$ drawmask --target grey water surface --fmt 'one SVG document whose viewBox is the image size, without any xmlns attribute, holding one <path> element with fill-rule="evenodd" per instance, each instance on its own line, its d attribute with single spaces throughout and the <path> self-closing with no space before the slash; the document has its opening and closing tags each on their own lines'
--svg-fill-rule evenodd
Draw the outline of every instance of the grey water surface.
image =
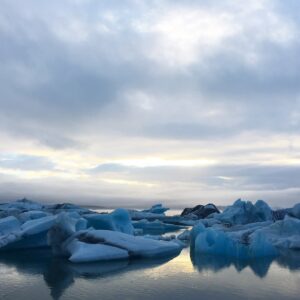
<svg viewBox="0 0 300 300">
<path fill-rule="evenodd" d="M 252 261 L 235 261 L 221 257 L 205 256 L 192 257 L 187 247 L 178 257 L 159 260 L 125 260 L 103 263 L 73 264 L 62 258 L 54 258 L 49 250 L 36 250 L 2 253 L 0 257 L 0 299 L 14 300 L 23 299 L 113 299 L 249 299 L 299 299 L 300 287 L 300 253 L 291 253 L 287 256 L 275 259 L 263 259 Z"/>
</svg>

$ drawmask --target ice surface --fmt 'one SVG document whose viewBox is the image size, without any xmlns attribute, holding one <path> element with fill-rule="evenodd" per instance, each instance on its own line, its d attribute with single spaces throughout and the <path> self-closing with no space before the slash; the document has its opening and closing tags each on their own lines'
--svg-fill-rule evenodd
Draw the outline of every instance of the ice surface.
<svg viewBox="0 0 300 300">
<path fill-rule="evenodd" d="M 50 215 L 50 214 L 43 211 L 34 210 L 32 211 L 28 211 L 21 213 L 18 215 L 18 219 L 23 223 L 27 221 L 41 218 L 45 217 Z"/>
<path fill-rule="evenodd" d="M 170 209 L 168 208 L 163 207 L 163 205 L 161 204 L 155 204 L 157 205 L 153 205 L 150 209 L 143 210 L 143 212 L 146 212 L 156 214 L 162 214 L 168 210 Z"/>
<path fill-rule="evenodd" d="M 119 259 L 124 259 L 129 257 L 128 251 L 123 249 L 103 244 L 92 244 L 79 241 L 74 238 L 67 246 L 67 250 L 72 254 L 69 258 L 70 262 L 78 263 L 96 261 L 105 261 Z"/>
<path fill-rule="evenodd" d="M 183 226 L 172 224 L 168 224 L 158 220 L 153 221 L 149 221 L 145 219 L 144 219 L 140 221 L 134 221 L 133 224 L 134 228 L 146 230 L 144 231 L 158 231 L 165 232 L 178 230 L 184 227 L 181 227 Z"/>
<path fill-rule="evenodd" d="M 181 248 L 179 244 L 170 242 L 160 241 L 149 239 L 142 237 L 138 237 L 118 231 L 104 230 L 98 230 L 92 229 L 76 232 L 74 219 L 73 222 L 70 217 L 61 215 L 56 221 L 56 223 L 49 232 L 48 236 L 48 240 L 52 247 L 54 254 L 67 256 L 72 262 L 82 262 L 117 259 L 129 257 L 162 257 L 175 254 L 180 252 Z"/>
<path fill-rule="evenodd" d="M 214 218 L 224 223 L 227 223 L 231 225 L 240 224 L 244 224 L 263 221 L 272 220 L 272 211 L 269 205 L 262 200 L 258 200 L 254 205 L 249 201 L 243 201 L 239 199 L 233 205 L 226 208 L 223 213 L 214 215 Z"/>
<path fill-rule="evenodd" d="M 286 216 L 284 220 L 278 221 L 274 223 L 269 226 L 259 229 L 251 234 L 250 237 L 253 239 L 255 239 L 257 235 L 262 235 L 264 239 L 272 244 L 276 247 L 280 249 L 289 249 L 300 250 L 300 220 L 292 217 Z"/>
<path fill-rule="evenodd" d="M 167 217 L 164 215 L 166 214 L 160 214 L 148 212 L 133 210 L 128 210 L 129 213 L 132 220 L 141 220 L 143 219 L 152 220 L 152 221 L 157 219 L 162 220 Z"/>
<path fill-rule="evenodd" d="M 0 204 L 0 208 L 1 210 L 16 209 L 23 211 L 38 210 L 42 210 L 44 206 L 42 204 L 32 201 L 28 200 L 24 198 L 25 199 L 14 201 L 7 203 Z"/>
<path fill-rule="evenodd" d="M 2 235 L 2 236 L 6 234 L 19 231 L 20 229 L 21 224 L 19 220 L 16 217 L 10 216 L 5 218 L 0 219 L 0 235 Z"/>
<path fill-rule="evenodd" d="M 177 236 L 177 239 L 185 241 L 189 241 L 190 239 L 190 230 L 186 230 L 184 231 L 180 234 Z"/>
<path fill-rule="evenodd" d="M 197 255 L 203 254 L 223 256 L 243 260 L 269 256 L 282 255 L 283 251 L 290 250 L 300 250 L 300 203 L 289 209 L 283 209 L 282 217 L 274 217 L 274 213 L 264 201 L 260 200 L 254 203 L 239 200 L 219 214 L 210 215 L 208 219 L 190 220 L 180 216 L 164 216 L 165 208 L 160 204 L 144 211 L 128 211 L 124 209 L 117 209 L 109 214 L 98 214 L 76 205 L 70 204 L 44 205 L 24 199 L 15 202 L 0 204 L 0 248 L 2 252 L 11 249 L 21 249 L 51 246 L 54 254 L 65 256 L 72 262 L 85 262 L 121 259 L 131 257 L 158 258 L 178 254 L 190 238 L 191 250 Z M 133 236 L 134 232 L 138 230 L 154 230 L 169 231 L 181 229 L 182 225 L 195 225 L 191 231 L 186 230 L 177 236 Z M 146 220 L 131 222 L 130 214 L 138 219 L 146 216 Z"/>
<path fill-rule="evenodd" d="M 86 218 L 88 222 L 88 225 L 91 226 L 96 229 L 110 230 L 114 231 L 118 231 L 129 234 L 133 234 L 134 233 L 134 229 L 132 225 L 130 216 L 127 210 L 120 208 L 117 209 L 109 214 L 92 214 L 84 215 L 84 218 Z"/>
<path fill-rule="evenodd" d="M 300 203 L 299 203 L 295 205 L 294 206 L 294 207 L 289 210 L 290 215 L 296 218 L 300 219 Z"/>
<path fill-rule="evenodd" d="M 26 222 L 21 226 L 21 230 L 23 235 L 33 235 L 39 233 L 48 231 L 54 224 L 56 217 L 57 216 L 46 216 L 48 217 L 39 218 L 41 219 L 31 220 Z"/>
<path fill-rule="evenodd" d="M 130 256 L 139 257 L 162 257 L 175 254 L 180 252 L 181 248 L 178 244 L 171 242 L 161 241 L 149 239 L 142 237 L 129 235 L 124 233 L 114 231 L 114 232 L 106 230 L 91 230 L 83 233 L 79 235 L 79 239 L 82 240 L 88 241 L 92 240 L 94 242 L 98 241 L 105 244 L 114 246 L 122 249 L 126 249 Z"/>
<path fill-rule="evenodd" d="M 248 240 L 243 240 L 237 239 L 230 235 L 230 234 L 223 231 L 210 228 L 205 228 L 204 226 L 198 225 L 191 235 L 193 242 L 191 246 L 196 254 L 209 254 L 226 256 L 241 259 L 247 259 L 270 256 L 274 256 L 278 255 L 277 249 L 267 240 L 263 234 L 257 234 Z"/>
</svg>

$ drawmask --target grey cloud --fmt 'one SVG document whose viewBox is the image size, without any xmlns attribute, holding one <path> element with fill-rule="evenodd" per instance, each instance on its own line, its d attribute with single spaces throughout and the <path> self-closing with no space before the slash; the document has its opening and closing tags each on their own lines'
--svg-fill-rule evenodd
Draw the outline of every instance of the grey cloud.
<svg viewBox="0 0 300 300">
<path fill-rule="evenodd" d="M 109 163 L 101 164 L 89 171 L 100 174 L 108 172 L 115 174 L 116 178 L 120 178 L 128 180 L 139 180 L 153 183 L 158 182 L 164 183 L 177 182 L 178 184 L 193 183 L 203 185 L 210 189 L 249 190 L 255 191 L 266 190 L 281 190 L 295 188 L 299 188 L 300 166 L 272 165 L 259 165 L 249 164 L 231 165 L 227 164 L 210 166 L 196 167 L 159 166 L 155 167 L 143 167 L 125 166 L 120 164 Z"/>
<path fill-rule="evenodd" d="M 33 171 L 50 170 L 54 169 L 55 166 L 53 162 L 47 158 L 38 156 L 26 155 L 1 155 L 0 158 L 0 167 L 3 168 L 20 170 Z"/>
<path fill-rule="evenodd" d="M 243 143 L 255 144 L 260 136 L 266 137 L 265 151 L 280 153 L 282 147 L 268 148 L 268 136 L 280 135 L 296 143 L 300 128 L 300 86 L 299 43 L 300 13 L 298 1 L 261 1 L 262 9 L 254 10 L 254 15 L 246 14 L 256 2 L 232 1 L 170 1 L 50 1 L 13 1 L 3 0 L 1 5 L 0 22 L 0 132 L 9 135 L 13 141 L 11 148 L 14 153 L 14 140 L 34 141 L 37 148 L 44 146 L 60 151 L 71 150 L 93 156 L 102 155 L 140 157 L 142 153 L 170 156 L 184 157 L 194 142 L 203 142 L 202 147 L 207 147 L 207 152 L 218 142 L 218 149 L 214 149 L 212 156 L 233 160 L 237 151 L 234 146 Z M 102 164 L 86 172 L 90 174 L 114 173 L 122 178 L 131 180 L 162 181 L 171 186 L 175 182 L 194 185 L 201 184 L 210 189 L 250 190 L 254 191 L 287 189 L 300 187 L 297 179 L 299 172 L 298 167 L 244 165 L 241 153 L 237 165 L 196 168 L 134 168 L 112 163 Z M 195 47 L 195 61 L 181 65 L 176 63 L 170 67 L 163 57 L 164 35 L 151 31 L 160 19 L 175 8 L 180 12 L 201 10 L 209 13 L 216 19 L 223 13 L 233 19 L 238 30 L 204 53 Z M 51 163 L 39 158 L 21 157 L 1 163 L 5 168 L 35 169 L 52 168 Z M 133 98 L 135 92 L 142 92 L 150 102 L 143 106 L 142 100 Z M 178 42 L 175 35 L 175 43 L 171 45 L 170 55 L 174 54 Z M 251 133 L 251 140 L 239 139 L 244 133 Z M 156 58 L 152 51 L 154 46 L 158 46 L 159 51 Z M 268 20 L 271 14 L 279 25 Z M 173 146 L 174 140 L 180 143 L 178 149 Z M 232 181 L 225 181 L 222 177 L 233 177 Z M 294 159 L 298 149 L 296 145 L 292 156 Z M 246 11 L 244 18 L 240 17 L 241 11 Z M 277 30 L 279 36 L 271 37 Z M 229 145 L 235 137 L 235 145 Z M 245 151 L 245 158 L 250 153 Z M 260 155 L 257 148 L 255 154 Z"/>
</svg>

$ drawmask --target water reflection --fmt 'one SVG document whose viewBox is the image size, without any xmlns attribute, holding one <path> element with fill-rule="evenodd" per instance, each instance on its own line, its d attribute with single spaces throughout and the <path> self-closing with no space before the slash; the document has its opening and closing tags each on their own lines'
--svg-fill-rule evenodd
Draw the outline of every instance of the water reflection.
<svg viewBox="0 0 300 300">
<path fill-rule="evenodd" d="M 272 263 L 277 263 L 282 267 L 287 268 L 292 271 L 300 271 L 300 255 L 299 251 L 290 251 L 283 253 L 278 257 L 267 257 L 254 259 L 244 260 L 240 260 L 235 258 L 219 256 L 215 255 L 204 255 L 206 254 L 199 255 L 195 255 L 194 251 L 191 250 L 190 253 L 191 260 L 195 268 L 200 272 L 209 270 L 216 273 L 233 266 L 237 272 L 241 272 L 243 270 L 248 267 L 252 270 L 255 275 L 261 278 L 266 277 Z"/>
<path fill-rule="evenodd" d="M 63 258 L 57 258 L 52 256 L 51 251 L 44 249 L 42 250 L 18 251 L 7 253 L 1 253 L 0 263 L 10 267 L 14 267 L 16 271 L 22 274 L 42 275 L 46 284 L 49 287 L 52 298 L 56 300 L 62 296 L 65 290 L 75 283 L 76 278 L 84 278 L 88 279 L 95 278 L 103 278 L 109 276 L 118 276 L 123 272 L 135 271 L 140 269 L 151 268 L 164 264 L 174 258 L 174 256 L 162 259 L 148 259 L 123 260 L 108 262 L 74 264 Z"/>
</svg>

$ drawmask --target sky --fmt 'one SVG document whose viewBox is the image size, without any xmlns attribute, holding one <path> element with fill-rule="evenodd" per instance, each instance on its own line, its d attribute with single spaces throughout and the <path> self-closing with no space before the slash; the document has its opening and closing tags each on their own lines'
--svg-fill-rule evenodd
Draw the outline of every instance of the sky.
<svg viewBox="0 0 300 300">
<path fill-rule="evenodd" d="M 0 0 L 0 200 L 5 201 L 23 197 L 48 202 L 71 202 L 85 204 L 111 206 L 146 206 L 160 201 L 176 208 L 211 202 L 220 205 L 230 204 L 237 198 L 252 200 L 263 199 L 274 206 L 289 206 L 300 201 L 300 1 L 296 0 L 181 0 L 124 0 L 120 1 L 110 0 Z"/>
</svg>

